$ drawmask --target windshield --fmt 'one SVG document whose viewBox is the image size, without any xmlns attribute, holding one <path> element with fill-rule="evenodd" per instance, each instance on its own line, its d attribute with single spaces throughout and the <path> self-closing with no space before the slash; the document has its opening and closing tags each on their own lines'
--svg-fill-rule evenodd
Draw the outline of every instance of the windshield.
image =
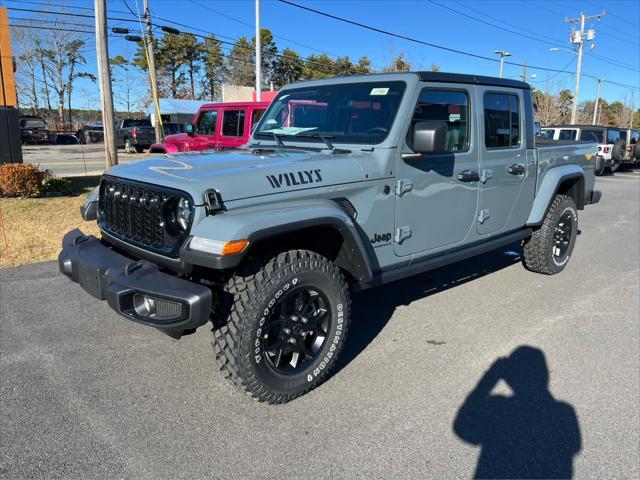
<svg viewBox="0 0 640 480">
<path fill-rule="evenodd" d="M 406 83 L 399 81 L 387 81 L 325 85 L 287 90 L 278 96 L 269 108 L 259 125 L 254 136 L 258 138 L 271 139 L 276 135 L 285 140 L 289 137 L 307 141 L 312 138 L 322 141 L 321 137 L 328 138 L 337 143 L 374 144 L 382 142 L 389 133 L 406 87 Z"/>
<path fill-rule="evenodd" d="M 45 122 L 43 119 L 39 118 L 22 118 L 24 119 L 20 119 L 20 127 L 23 128 L 43 128 L 43 129 L 47 127 Z"/>
</svg>

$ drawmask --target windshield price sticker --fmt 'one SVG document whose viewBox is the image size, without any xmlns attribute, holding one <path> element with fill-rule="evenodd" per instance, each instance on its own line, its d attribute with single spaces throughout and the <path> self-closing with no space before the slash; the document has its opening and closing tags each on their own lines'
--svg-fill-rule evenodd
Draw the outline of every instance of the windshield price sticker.
<svg viewBox="0 0 640 480">
<path fill-rule="evenodd" d="M 370 96 L 383 96 L 388 94 L 389 90 L 389 88 L 385 88 L 379 87 L 377 88 L 373 88 L 370 93 Z"/>
</svg>

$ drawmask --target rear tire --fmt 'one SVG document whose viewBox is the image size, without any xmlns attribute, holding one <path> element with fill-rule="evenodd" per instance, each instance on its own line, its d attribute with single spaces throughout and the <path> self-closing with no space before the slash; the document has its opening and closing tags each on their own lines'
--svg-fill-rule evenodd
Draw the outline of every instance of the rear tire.
<svg viewBox="0 0 640 480">
<path fill-rule="evenodd" d="M 144 147 L 142 146 L 135 146 L 135 151 L 138 153 L 143 153 L 144 151 Z"/>
<path fill-rule="evenodd" d="M 594 172 L 596 176 L 601 176 L 604 174 L 606 167 L 604 158 L 597 156 L 595 160 L 595 168 Z"/>
<path fill-rule="evenodd" d="M 222 304 L 214 325 L 214 347 L 216 359 L 220 369 L 236 386 L 257 400 L 274 404 L 285 403 L 313 389 L 325 380 L 333 369 L 345 343 L 350 317 L 350 297 L 347 283 L 339 268 L 323 256 L 307 250 L 291 250 L 246 264 L 225 284 Z"/>
<path fill-rule="evenodd" d="M 136 153 L 136 150 L 131 143 L 130 139 L 128 138 L 126 138 L 124 144 L 124 149 L 126 153 L 132 154 Z"/>
<path fill-rule="evenodd" d="M 563 270 L 568 262 L 575 244 L 578 228 L 578 219 L 577 208 L 573 198 L 565 195 L 556 195 L 546 215 L 540 228 L 534 232 L 530 239 L 525 243 L 523 258 L 525 267 L 532 271 L 549 275 L 557 274 Z"/>
</svg>

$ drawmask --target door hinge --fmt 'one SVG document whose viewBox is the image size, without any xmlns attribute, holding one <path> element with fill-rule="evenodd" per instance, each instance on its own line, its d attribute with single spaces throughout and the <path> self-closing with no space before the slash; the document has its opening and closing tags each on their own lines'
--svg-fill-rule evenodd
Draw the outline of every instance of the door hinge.
<svg viewBox="0 0 640 480">
<path fill-rule="evenodd" d="M 403 194 L 408 192 L 412 190 L 413 186 L 413 184 L 411 180 L 405 179 L 401 179 L 397 181 L 396 186 L 396 190 L 395 192 L 397 196 L 402 196 Z"/>
<path fill-rule="evenodd" d="M 397 229 L 395 233 L 395 242 L 397 243 L 401 243 L 406 239 L 410 237 L 411 237 L 411 228 L 408 226 L 402 226 Z"/>
<path fill-rule="evenodd" d="M 490 219 L 489 210 L 489 209 L 482 209 L 480 211 L 477 219 L 480 224 L 483 224 L 489 217 Z"/>
<path fill-rule="evenodd" d="M 489 179 L 493 177 L 493 171 L 489 169 L 484 169 L 480 178 L 480 180 L 482 183 L 486 183 Z"/>
</svg>

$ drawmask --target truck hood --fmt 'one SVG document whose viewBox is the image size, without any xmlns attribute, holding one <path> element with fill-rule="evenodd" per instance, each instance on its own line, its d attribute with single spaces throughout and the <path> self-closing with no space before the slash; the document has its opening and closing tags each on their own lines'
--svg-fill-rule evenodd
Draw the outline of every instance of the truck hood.
<svg viewBox="0 0 640 480">
<path fill-rule="evenodd" d="M 119 165 L 106 172 L 110 175 L 177 189 L 188 192 L 196 202 L 202 201 L 204 192 L 208 189 L 216 189 L 224 201 L 229 201 L 276 193 L 280 193 L 361 181 L 364 175 L 360 166 L 354 157 L 357 153 L 343 154 L 339 153 L 289 150 L 265 151 L 254 153 L 250 150 L 234 150 L 219 152 L 196 152 L 173 155 L 160 155 L 144 160 Z"/>
</svg>

